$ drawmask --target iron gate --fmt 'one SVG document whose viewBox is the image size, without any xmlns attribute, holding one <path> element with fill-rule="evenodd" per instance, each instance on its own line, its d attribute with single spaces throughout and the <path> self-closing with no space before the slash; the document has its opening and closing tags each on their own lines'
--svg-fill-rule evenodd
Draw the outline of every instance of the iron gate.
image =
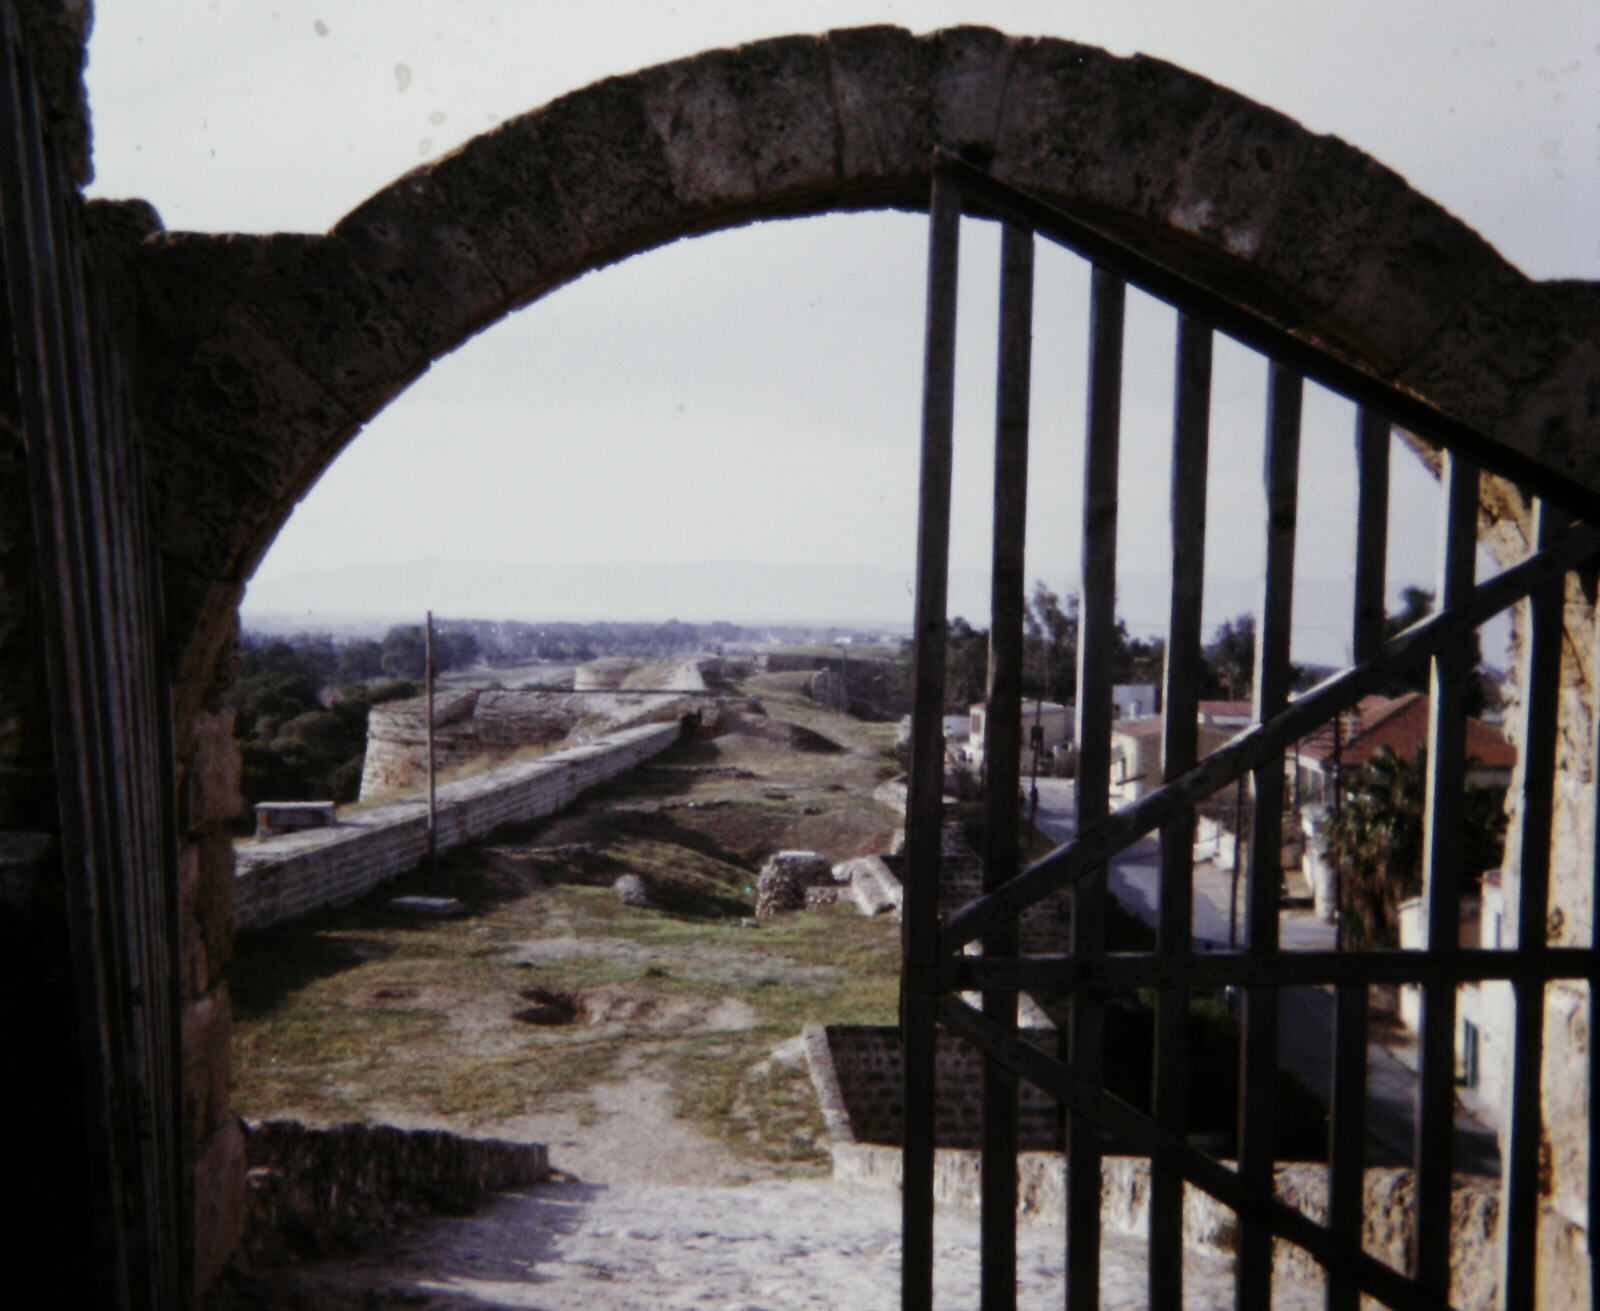
<svg viewBox="0 0 1600 1311">
<path fill-rule="evenodd" d="M 988 1311 L 1014 1307 L 1018 1079 L 1055 1096 L 1066 1116 L 1066 1303 L 1077 1311 L 1099 1305 L 1101 1150 L 1106 1135 L 1151 1162 L 1149 1265 L 1152 1308 L 1182 1305 L 1182 1191 L 1193 1184 L 1237 1212 L 1236 1305 L 1251 1310 L 1271 1305 L 1274 1240 L 1299 1244 L 1328 1270 L 1328 1307 L 1353 1311 L 1365 1293 L 1397 1308 L 1449 1305 L 1456 995 L 1460 983 L 1508 979 L 1514 988 L 1515 1030 L 1505 1176 L 1503 1297 L 1507 1306 L 1534 1305 L 1541 1050 L 1545 983 L 1596 979 L 1596 950 L 1545 945 L 1565 575 L 1600 555 L 1597 500 L 1459 422 L 941 150 L 932 195 L 915 634 L 916 654 L 901 1010 L 905 1073 L 903 1306 L 910 1311 L 933 1302 L 935 1039 L 941 1025 L 984 1053 L 982 1305 Z M 1423 862 L 1426 925 L 1423 951 L 1280 951 L 1278 941 L 1284 751 L 1355 706 L 1394 675 L 1426 668 L 1431 681 Z M 1016 816 L 1021 738 L 1023 584 L 1034 239 L 1061 244 L 1092 262 L 1078 675 L 1078 831 L 1074 840 L 1020 871 Z M 958 248 L 962 209 L 1003 222 L 982 897 L 941 919 L 938 901 L 944 769 L 943 724 Z M 1112 652 L 1115 566 L 1123 308 L 1129 282 L 1179 310 L 1172 454 L 1172 577 L 1163 709 L 1163 786 L 1112 814 L 1109 810 Z M 1196 754 L 1211 352 L 1218 329 L 1269 357 L 1265 452 L 1266 554 L 1257 628 L 1252 727 L 1206 757 Z M 1526 598 L 1529 608 L 1521 748 L 1526 810 L 1521 832 L 1518 940 L 1505 950 L 1462 949 L 1457 940 L 1470 636 L 1479 624 Z M 1352 667 L 1291 700 L 1290 638 L 1302 384 L 1308 377 L 1357 403 L 1358 489 Z M 1414 1168 L 1416 1238 L 1410 1270 L 1402 1273 L 1362 1250 L 1368 986 L 1420 984 L 1423 999 Z M 1326 1224 L 1275 1196 L 1273 1138 L 1280 987 L 1331 984 L 1335 990 Z M 1441 450 L 1446 519 L 1436 614 L 1384 641 L 1390 428 L 1397 425 Z M 1196 804 L 1248 776 L 1255 800 L 1248 839 L 1243 950 L 1196 955 L 1190 927 Z M 1228 987 L 1242 995 L 1238 1156 L 1236 1169 L 1192 1146 L 1186 1137 L 1190 991 Z M 1149 833 L 1160 836 L 1158 937 L 1151 953 L 1108 953 L 1104 939 L 1108 860 Z M 1157 1009 L 1151 1113 L 1142 1113 L 1103 1089 L 1106 996 L 1152 988 Z M 1535 543 L 1527 558 L 1480 585 L 1475 580 L 1480 465 L 1537 495 Z M 1063 888 L 1073 897 L 1070 938 L 1058 955 L 1022 956 L 1016 916 Z M 1056 1055 L 1024 1042 L 1016 1030 L 1019 991 L 1064 995 L 1068 1020 Z"/>
</svg>

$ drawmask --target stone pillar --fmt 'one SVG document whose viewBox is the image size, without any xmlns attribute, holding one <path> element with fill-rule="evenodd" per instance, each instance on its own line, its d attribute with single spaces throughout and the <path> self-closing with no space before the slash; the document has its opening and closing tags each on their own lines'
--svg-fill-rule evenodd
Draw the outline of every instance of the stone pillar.
<svg viewBox="0 0 1600 1311">
<path fill-rule="evenodd" d="M 189 1268 L 197 1297 L 215 1281 L 243 1237 L 245 1210 L 245 1163 L 243 1134 L 231 1110 L 231 1007 L 223 973 L 232 948 L 233 839 L 228 823 L 240 810 L 240 757 L 233 739 L 234 711 L 214 701 L 179 730 L 177 774 L 179 816 L 180 938 L 183 996 L 182 1050 L 185 1165 L 193 1247 Z"/>
<path fill-rule="evenodd" d="M 1590 1001 L 1585 983 L 1563 981 L 1547 988 L 1542 1075 L 1539 1270 L 1541 1306 L 1590 1306 L 1591 1236 L 1588 1232 Z M 1550 946 L 1589 946 L 1595 942 L 1594 869 L 1596 832 L 1595 719 L 1596 608 L 1586 588 L 1569 579 L 1562 663 L 1548 917 L 1542 929 Z M 1517 940 L 1519 873 L 1515 866 L 1522 820 L 1519 790 L 1512 788 L 1505 888 L 1507 941 Z M 1519 688 L 1526 685 L 1524 615 L 1518 611 L 1516 657 Z M 1501 1132 L 1508 1122 L 1509 1070 L 1502 1100 Z M 1521 724 L 1514 706 L 1507 718 L 1514 732 Z"/>
</svg>

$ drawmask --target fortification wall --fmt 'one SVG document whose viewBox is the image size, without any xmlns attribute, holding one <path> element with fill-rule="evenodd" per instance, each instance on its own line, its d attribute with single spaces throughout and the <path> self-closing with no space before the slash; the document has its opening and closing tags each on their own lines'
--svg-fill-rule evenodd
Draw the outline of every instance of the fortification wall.
<svg viewBox="0 0 1600 1311">
<path fill-rule="evenodd" d="M 237 846 L 234 886 L 234 931 L 258 930 L 329 907 L 349 904 L 379 885 L 418 865 L 428 850 L 426 800 L 413 799 L 351 813 L 333 827 L 309 830 Z M 436 848 L 442 851 L 486 835 L 504 824 L 537 818 L 562 809 L 586 789 L 660 753 L 678 739 L 679 725 L 675 723 L 644 725 L 534 760 L 507 765 L 483 775 L 439 787 L 436 808 Z"/>
</svg>

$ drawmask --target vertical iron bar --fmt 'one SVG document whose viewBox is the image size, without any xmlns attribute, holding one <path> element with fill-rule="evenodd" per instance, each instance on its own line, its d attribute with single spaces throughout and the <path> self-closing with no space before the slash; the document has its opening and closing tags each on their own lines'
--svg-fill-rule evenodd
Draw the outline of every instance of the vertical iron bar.
<svg viewBox="0 0 1600 1311">
<path fill-rule="evenodd" d="M 1171 781 L 1197 761 L 1199 683 L 1202 664 L 1202 618 L 1212 343 L 1212 330 L 1180 313 L 1177 332 L 1170 505 L 1172 577 L 1163 698 L 1163 781 Z M 1190 1081 L 1188 989 L 1163 989 L 1158 996 L 1152 1108 L 1155 1119 L 1172 1133 L 1185 1134 Z M 1157 952 L 1171 957 L 1191 952 L 1195 813 L 1192 808 L 1161 829 Z M 1179 1175 L 1152 1167 L 1149 1230 L 1149 1298 L 1152 1311 L 1180 1311 L 1183 1293 L 1183 1181 Z"/>
<path fill-rule="evenodd" d="M 1079 756 L 1076 790 L 1079 833 L 1109 814 L 1112 653 L 1114 648 L 1118 467 L 1125 283 L 1114 275 L 1096 267 L 1092 274 L 1087 422 L 1085 450 L 1077 724 Z M 1098 1305 L 1100 1260 L 1101 1137 L 1096 1126 L 1083 1115 L 1067 1116 L 1066 1302 L 1077 1311 L 1090 1311 Z M 1098 1085 L 1103 1076 L 1104 1006 L 1102 998 L 1079 992 L 1068 998 L 1068 1058 L 1077 1076 Z M 1078 882 L 1073 893 L 1072 952 L 1091 955 L 1103 953 L 1107 874 L 1103 867 Z"/>
<path fill-rule="evenodd" d="M 1527 641 L 1523 691 L 1523 722 L 1513 794 L 1520 798 L 1519 842 L 1515 851 L 1516 897 L 1507 901 L 1507 927 L 1513 948 L 1524 956 L 1536 956 L 1546 949 L 1549 886 L 1558 725 L 1565 580 L 1558 580 L 1531 593 L 1526 606 Z M 1542 980 L 1520 980 L 1509 985 L 1513 988 L 1512 1084 L 1505 1138 L 1502 1215 L 1503 1304 L 1509 1307 L 1536 1306 L 1541 1077 L 1546 990 Z M 1534 550 L 1545 549 L 1565 525 L 1565 517 L 1542 501 L 1535 507 Z"/>
<path fill-rule="evenodd" d="M 984 892 L 992 892 L 1014 877 L 1018 869 L 1024 593 L 1032 298 L 1034 245 L 1032 231 L 1006 222 L 1002 242 L 994 488 L 990 653 L 985 720 L 985 809 Z M 1013 1071 L 987 1056 L 984 1061 L 981 1190 L 981 1305 L 984 1311 L 1014 1311 L 1016 1296 L 1016 1246 L 1018 1079 Z M 981 1001 L 985 1017 L 1012 1034 L 1017 1027 L 1017 993 L 1014 988 L 985 990 Z M 1015 959 L 1020 942 L 1016 919 L 984 938 L 984 954 Z"/>
<path fill-rule="evenodd" d="M 1287 704 L 1291 676 L 1290 647 L 1302 385 L 1299 374 L 1275 362 L 1270 365 L 1264 477 L 1266 486 L 1265 575 L 1256 639 L 1256 668 L 1253 715 L 1261 723 Z M 1278 1054 L 1278 998 L 1275 986 L 1246 988 L 1243 1002 L 1238 1160 L 1241 1174 L 1270 1189 L 1273 1182 L 1276 1126 L 1275 1107 Z M 1281 880 L 1283 764 L 1281 756 L 1252 772 L 1254 804 L 1247 864 L 1245 949 L 1264 954 L 1277 952 Z M 1240 1311 L 1263 1311 L 1270 1306 L 1274 1242 L 1269 1227 L 1241 1216 L 1236 1299 Z"/>
<path fill-rule="evenodd" d="M 1368 990 L 1365 984 L 1341 984 L 1335 988 L 1333 1069 L 1330 1096 L 1330 1138 L 1329 1227 L 1332 1233 L 1359 1247 L 1363 1224 L 1368 1023 Z M 1391 427 L 1386 417 L 1362 407 L 1357 416 L 1356 448 L 1358 483 L 1354 600 L 1352 622 L 1352 660 L 1358 664 L 1374 658 L 1382 644 L 1385 613 L 1387 532 Z M 1327 1285 L 1327 1311 L 1358 1311 L 1360 1294 L 1339 1269 L 1331 1269 Z M 1342 923 L 1342 880 L 1336 872 L 1334 911 Z"/>
<path fill-rule="evenodd" d="M 1424 905 L 1423 949 L 1446 966 L 1440 982 L 1423 985 L 1420 1048 L 1421 1067 L 1416 1106 L 1416 1230 L 1415 1277 L 1426 1290 L 1443 1299 L 1449 1291 L 1451 1206 L 1454 1146 L 1456 983 L 1448 966 L 1459 953 L 1459 907 L 1465 749 L 1465 690 L 1471 674 L 1472 643 L 1463 642 L 1434 656 L 1432 664 L 1428 758 L 1424 818 Z M 1446 506 L 1440 580 L 1440 607 L 1446 610 L 1464 601 L 1474 583 L 1479 478 L 1476 464 L 1447 452 L 1444 471 Z"/>
<path fill-rule="evenodd" d="M 901 1025 L 903 1061 L 902 1311 L 927 1311 L 932 1306 L 936 1065 L 935 969 L 937 949 L 944 754 L 943 730 L 957 285 L 961 201 L 955 183 L 936 177 L 931 195 L 921 474 L 920 478 L 911 761 L 908 782 L 906 883 L 902 933 Z"/>
</svg>

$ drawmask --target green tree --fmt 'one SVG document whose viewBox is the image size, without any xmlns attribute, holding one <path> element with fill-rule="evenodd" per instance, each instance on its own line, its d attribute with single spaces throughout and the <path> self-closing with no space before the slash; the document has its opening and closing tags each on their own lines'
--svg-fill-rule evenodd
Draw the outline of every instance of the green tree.
<svg viewBox="0 0 1600 1311">
<path fill-rule="evenodd" d="M 378 642 L 368 639 L 358 639 L 348 643 L 339 650 L 337 665 L 337 677 L 343 683 L 359 682 L 378 677 L 383 672 L 382 659 L 382 648 Z"/>
<path fill-rule="evenodd" d="M 1381 749 L 1348 781 L 1339 806 L 1324 832 L 1324 854 L 1340 873 L 1340 914 L 1351 944 L 1393 948 L 1399 944 L 1399 906 L 1421 891 L 1426 763 L 1424 752 L 1408 762 L 1386 747 Z M 1469 786 L 1464 797 L 1462 869 L 1464 880 L 1473 881 L 1501 862 L 1506 821 L 1503 789 Z"/>
<path fill-rule="evenodd" d="M 1225 621 L 1216 629 L 1212 642 L 1204 648 L 1204 657 L 1207 667 L 1206 690 L 1217 696 L 1232 700 L 1243 700 L 1251 697 L 1254 681 L 1255 639 L 1255 624 L 1253 615 L 1247 613 Z"/>
<path fill-rule="evenodd" d="M 1063 600 L 1041 580 L 1036 580 L 1034 591 L 1024 614 L 1025 642 L 1024 672 L 1030 694 L 1065 704 L 1075 700 L 1077 684 L 1077 654 L 1079 625 L 1078 598 L 1071 593 Z"/>
<path fill-rule="evenodd" d="M 381 649 L 381 660 L 383 672 L 391 677 L 417 680 L 426 678 L 426 637 L 422 625 L 399 625 L 391 628 L 384 638 Z"/>
<path fill-rule="evenodd" d="M 975 629 L 958 615 L 950 621 L 947 632 L 945 696 L 947 705 L 963 708 L 984 700 L 986 694 L 988 651 L 988 630 Z"/>
<path fill-rule="evenodd" d="M 1385 641 L 1431 615 L 1435 610 L 1434 591 L 1410 585 L 1402 591 L 1401 608 L 1386 617 L 1383 630 Z M 1473 632 L 1471 661 L 1474 674 L 1468 685 L 1465 698 L 1466 713 L 1471 716 L 1481 716 L 1489 700 L 1488 691 L 1481 673 L 1482 653 L 1479 635 Z M 1410 673 L 1390 678 L 1380 689 L 1383 695 L 1394 697 L 1409 691 L 1430 691 L 1430 667 L 1425 663 Z"/>
</svg>

